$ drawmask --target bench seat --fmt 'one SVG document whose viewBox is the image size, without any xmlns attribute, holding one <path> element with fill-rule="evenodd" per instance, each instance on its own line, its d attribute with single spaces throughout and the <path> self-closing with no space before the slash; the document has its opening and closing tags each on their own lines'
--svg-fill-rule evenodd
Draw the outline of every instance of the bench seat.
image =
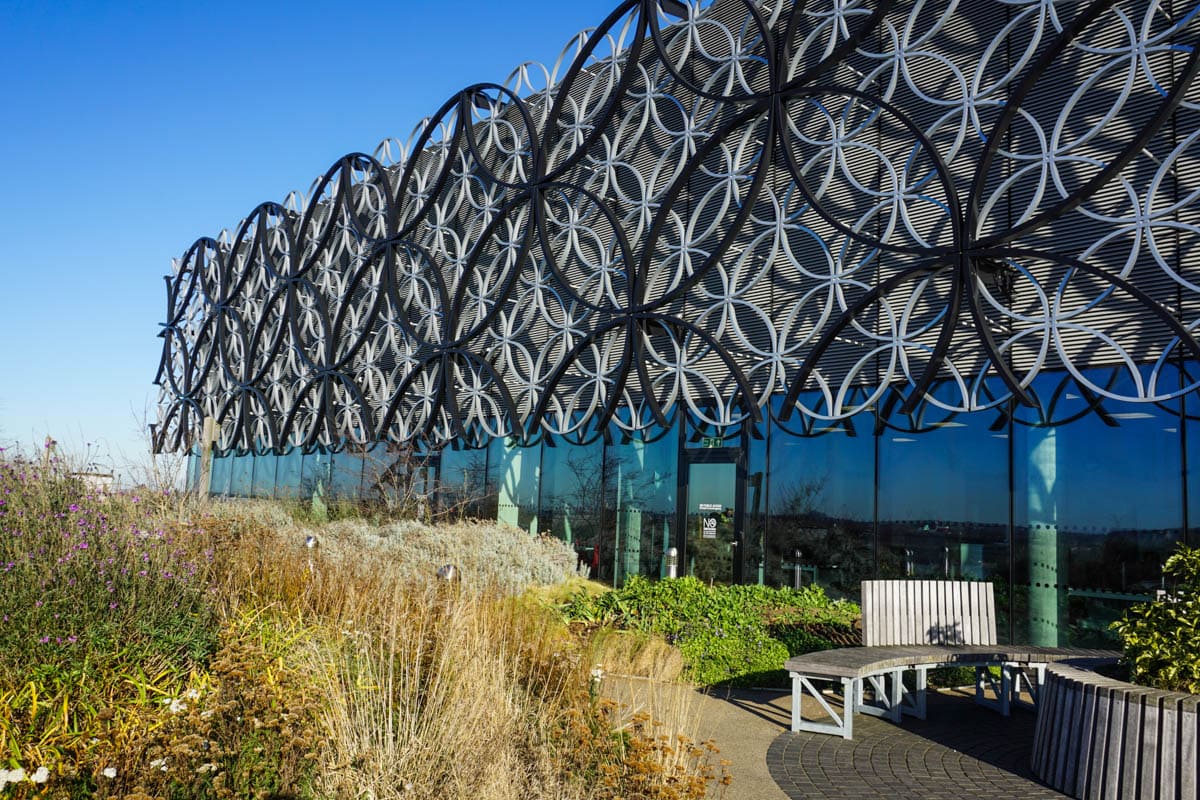
<svg viewBox="0 0 1200 800">
<path fill-rule="evenodd" d="M 1105 650 L 1049 648 L 1025 645 L 1005 646 L 926 646 L 851 647 L 815 652 L 792 657 L 785 664 L 785 669 L 810 676 L 828 678 L 862 678 L 899 668 L 912 669 L 923 665 L 933 667 L 973 666 L 978 664 L 997 665 L 1008 663 L 1043 664 L 1074 658 L 1104 658 L 1117 657 L 1117 653 Z"/>
<path fill-rule="evenodd" d="M 1071 658 L 1097 658 L 1115 661 L 1119 654 L 1104 650 L 1055 648 L 1029 645 L 997 645 L 992 584 L 988 583 L 953 581 L 863 581 L 863 641 L 869 646 L 834 649 L 795 656 L 784 663 L 792 679 L 792 730 L 825 733 L 852 738 L 854 714 L 864 713 L 899 721 L 904 714 L 925 718 L 925 690 L 929 670 L 941 667 L 974 667 L 976 701 L 1007 715 L 1012 705 L 1035 705 L 1047 664 Z M 827 721 L 803 719 L 802 701 L 809 696 L 827 716 Z M 841 684 L 841 711 L 836 710 L 818 684 Z M 992 667 L 999 667 L 999 676 L 992 675 Z"/>
<path fill-rule="evenodd" d="M 1115 661 L 1119 654 L 1108 650 L 1055 648 L 1020 645 L 1010 647 L 925 645 L 909 646 L 853 647 L 810 653 L 791 658 L 784 664 L 792 679 L 792 731 L 824 733 L 852 738 L 854 713 L 886 717 L 897 723 L 904 714 L 924 719 L 926 710 L 925 690 L 929 669 L 944 667 L 975 667 L 976 701 L 1007 715 L 1012 705 L 1036 705 L 1039 688 L 1043 684 L 1046 664 L 1074 658 L 1089 658 Z M 842 701 L 840 714 L 830 703 L 826 695 L 813 682 L 841 684 Z M 802 701 L 807 695 L 825 712 L 828 721 L 807 720 L 802 715 Z M 990 667 L 1000 667 L 999 679 L 991 674 Z M 1028 703 L 1020 697 L 1023 690 L 1032 698 Z M 905 673 L 913 674 L 906 682 Z"/>
</svg>

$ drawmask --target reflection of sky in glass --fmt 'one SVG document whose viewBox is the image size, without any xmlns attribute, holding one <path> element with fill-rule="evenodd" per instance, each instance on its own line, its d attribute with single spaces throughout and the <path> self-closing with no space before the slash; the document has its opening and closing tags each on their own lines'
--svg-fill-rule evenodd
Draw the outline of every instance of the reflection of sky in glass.
<svg viewBox="0 0 1200 800">
<path fill-rule="evenodd" d="M 233 456 L 226 456 L 222 457 L 213 457 L 211 463 L 210 490 L 213 494 L 222 495 L 228 493 Z"/>
<path fill-rule="evenodd" d="M 230 484 L 230 494 L 241 496 L 247 496 L 252 493 L 253 483 L 254 458 L 252 454 L 232 456 Z"/>
<path fill-rule="evenodd" d="M 1150 404 L 1124 404 L 1105 401 L 1103 407 L 1111 424 L 1094 412 L 1069 424 L 1050 429 L 1015 425 L 1014 520 L 1019 527 L 1055 516 L 1060 531 L 1156 530 L 1181 526 L 1180 446 L 1178 417 Z M 1088 407 L 1079 393 L 1067 391 L 1060 397 L 1060 416 Z M 1039 448 L 1053 456 L 1053 469 L 1033 463 Z"/>
<path fill-rule="evenodd" d="M 976 523 L 1008 523 L 1008 446 L 1006 438 L 997 437 L 989 428 L 994 414 L 960 414 L 925 432 L 914 433 L 885 429 L 879 441 L 880 456 L 879 514 L 881 520 L 933 520 Z"/>
<path fill-rule="evenodd" d="M 772 514 L 786 513 L 801 489 L 819 487 L 809 505 L 830 516 L 871 520 L 871 496 L 875 482 L 874 449 L 878 446 L 879 522 L 914 521 L 1007 525 L 1009 518 L 1009 435 L 1013 436 L 1013 522 L 1019 526 L 1055 520 L 1061 531 L 1160 530 L 1181 525 L 1179 416 L 1150 404 L 1103 403 L 1104 418 L 1092 412 L 1068 424 L 1046 429 L 1020 424 L 995 427 L 997 412 L 948 415 L 923 421 L 921 433 L 905 429 L 900 417 L 878 437 L 863 433 L 853 438 L 841 430 L 814 437 L 796 437 L 775 426 L 771 434 L 770 502 Z M 1054 419 L 1062 420 L 1088 408 L 1080 392 L 1061 389 L 1062 373 L 1043 375 L 1032 387 L 1045 404 L 1054 398 Z M 1200 464 L 1200 444 L 1189 442 L 1195 462 Z M 1200 478 L 1189 477 L 1200 497 Z"/>
<path fill-rule="evenodd" d="M 646 511 L 663 514 L 674 513 L 676 505 L 676 480 L 678 464 L 678 439 L 674 426 L 671 432 L 652 442 L 633 441 L 622 444 L 616 442 L 608 448 L 608 458 L 616 461 L 609 469 L 614 478 L 619 476 L 621 481 L 619 503 L 625 507 L 634 507 Z"/>
<path fill-rule="evenodd" d="M 871 496 L 873 492 L 873 440 L 869 437 L 852 437 L 840 432 L 806 438 L 793 437 L 781 431 L 771 443 L 770 502 L 772 513 L 786 513 L 800 511 L 804 505 L 831 517 L 850 519 L 871 519 L 873 515 Z"/>
<path fill-rule="evenodd" d="M 587 445 L 572 445 L 560 439 L 552 446 L 544 446 L 541 455 L 541 507 L 583 506 L 595 499 L 582 496 L 586 493 L 599 491 L 604 463 L 603 441 L 599 439 Z"/>
<path fill-rule="evenodd" d="M 1187 478 L 1187 496 L 1189 500 L 1188 527 L 1194 530 L 1200 528 L 1200 419 L 1192 419 L 1187 422 L 1186 438 Z M 1194 394 L 1187 397 L 1187 416 L 1200 418 L 1200 397 Z M 1198 539 L 1192 538 L 1194 544 Z"/>
<path fill-rule="evenodd" d="M 821 435 L 805 437 L 796 436 L 776 425 L 772 427 L 770 442 L 770 467 L 768 475 L 770 509 L 772 514 L 817 512 L 834 518 L 870 521 L 874 516 L 874 439 L 870 434 L 871 424 L 858 425 L 859 435 L 851 436 L 842 428 L 835 428 Z M 775 400 L 776 412 L 781 400 Z"/>
</svg>

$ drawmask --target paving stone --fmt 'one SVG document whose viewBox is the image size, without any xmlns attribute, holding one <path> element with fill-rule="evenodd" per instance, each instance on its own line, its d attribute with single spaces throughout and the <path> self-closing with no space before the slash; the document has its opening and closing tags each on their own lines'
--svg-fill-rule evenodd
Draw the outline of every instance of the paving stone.
<svg viewBox="0 0 1200 800">
<path fill-rule="evenodd" d="M 905 719 L 902 725 L 863 715 L 856 716 L 853 741 L 812 733 L 783 733 L 772 742 L 765 761 L 772 777 L 789 798 L 811 800 L 822 798 L 886 800 L 963 800 L 1059 800 L 1065 796 L 1036 781 L 1029 768 L 1035 716 L 1019 709 L 1007 718 L 975 705 L 969 697 L 939 694 L 930 696 L 927 721 Z"/>
</svg>

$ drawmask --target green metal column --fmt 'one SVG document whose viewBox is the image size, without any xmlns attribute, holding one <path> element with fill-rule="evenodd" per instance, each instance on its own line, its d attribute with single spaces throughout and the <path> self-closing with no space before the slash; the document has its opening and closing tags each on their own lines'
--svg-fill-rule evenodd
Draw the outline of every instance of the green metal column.
<svg viewBox="0 0 1200 800">
<path fill-rule="evenodd" d="M 1060 589 L 1059 568 L 1060 563 L 1057 504 L 1057 438 L 1055 428 L 1031 429 L 1031 436 L 1042 435 L 1030 452 L 1028 470 L 1029 584 L 1029 642 L 1034 645 L 1056 647 L 1060 645 L 1060 617 L 1065 591 Z"/>
</svg>

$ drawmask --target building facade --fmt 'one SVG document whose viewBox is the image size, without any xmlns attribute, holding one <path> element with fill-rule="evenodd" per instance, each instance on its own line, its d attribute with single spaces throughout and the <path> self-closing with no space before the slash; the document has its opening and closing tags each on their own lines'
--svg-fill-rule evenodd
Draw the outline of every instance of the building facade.
<svg viewBox="0 0 1200 800">
<path fill-rule="evenodd" d="M 203 418 L 217 421 L 214 490 L 238 495 L 426 488 L 441 503 L 570 540 L 599 577 L 618 583 L 632 574 L 662 575 L 666 548 L 679 548 L 683 571 L 717 582 L 818 583 L 852 597 L 864 576 L 947 577 L 995 580 L 1008 638 L 1041 644 L 1096 643 L 1128 602 L 1154 594 L 1164 558 L 1190 534 L 1198 412 L 1200 285 L 1196 7 L 1182 2 L 1010 2 L 803 4 L 724 0 L 708 5 L 631 0 L 569 45 L 554 68 L 523 64 L 502 84 L 473 85 L 447 101 L 407 140 L 342 158 L 303 196 L 257 206 L 235 231 L 196 241 L 169 276 L 156 443 L 163 451 L 195 448 Z"/>
</svg>

